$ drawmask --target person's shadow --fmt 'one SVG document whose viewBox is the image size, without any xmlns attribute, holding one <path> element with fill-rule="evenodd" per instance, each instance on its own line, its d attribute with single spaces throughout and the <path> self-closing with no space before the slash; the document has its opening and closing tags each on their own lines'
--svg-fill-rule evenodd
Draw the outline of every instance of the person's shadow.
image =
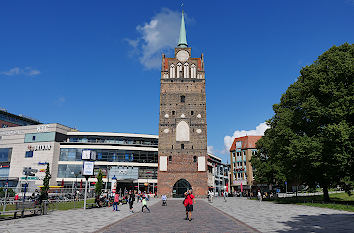
<svg viewBox="0 0 354 233">
<path fill-rule="evenodd" d="M 288 227 L 291 229 L 276 231 L 279 232 L 325 232 L 332 233 L 347 232 L 354 233 L 354 214 L 322 214 L 320 215 L 301 215 L 294 217 L 292 221 L 282 222 L 284 224 Z"/>
</svg>

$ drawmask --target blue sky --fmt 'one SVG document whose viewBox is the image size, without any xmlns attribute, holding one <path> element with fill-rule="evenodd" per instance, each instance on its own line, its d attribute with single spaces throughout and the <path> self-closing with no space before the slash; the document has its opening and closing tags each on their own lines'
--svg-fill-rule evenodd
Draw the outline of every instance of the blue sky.
<svg viewBox="0 0 354 233">
<path fill-rule="evenodd" d="M 77 128 L 82 131 L 101 131 L 158 134 L 160 61 L 162 52 L 171 55 L 178 39 L 180 15 L 180 1 L 155 1 L 0 1 L 0 106 L 13 113 L 27 115 L 47 123 L 55 122 Z M 354 0 L 307 0 L 287 1 L 281 0 L 221 1 L 185 1 L 187 40 L 192 49 L 192 57 L 198 57 L 204 52 L 206 74 L 208 141 L 209 148 L 226 162 L 229 155 L 226 149 L 234 136 L 263 132 L 265 128 L 262 123 L 273 115 L 272 105 L 277 102 L 289 85 L 295 81 L 302 67 L 311 63 L 322 53 L 334 45 L 339 45 L 346 42 L 353 43 L 354 35 Z"/>
</svg>

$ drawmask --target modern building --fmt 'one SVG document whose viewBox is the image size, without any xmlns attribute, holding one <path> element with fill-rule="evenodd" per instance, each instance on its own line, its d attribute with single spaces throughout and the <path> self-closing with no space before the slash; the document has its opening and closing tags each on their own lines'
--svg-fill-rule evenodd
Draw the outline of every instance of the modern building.
<svg viewBox="0 0 354 233">
<path fill-rule="evenodd" d="M 121 133 L 91 132 L 68 132 L 66 140 L 60 143 L 60 154 L 58 162 L 58 174 L 56 180 L 58 185 L 63 185 L 68 188 L 77 183 L 78 179 L 81 181 L 82 177 L 80 173 L 82 169 L 82 164 L 81 155 L 83 150 L 89 150 L 96 151 L 96 159 L 94 169 L 96 175 L 100 169 L 104 174 L 103 183 L 109 180 L 107 188 L 111 188 L 111 184 L 113 179 L 118 183 L 117 187 L 124 189 L 136 189 L 138 188 L 143 191 L 155 192 L 157 189 L 157 184 L 158 136 L 154 135 Z M 89 178 L 90 183 L 96 182 L 96 178 Z"/>
<path fill-rule="evenodd" d="M 7 110 L 5 109 L 0 108 L 0 128 L 14 127 L 18 126 L 35 125 L 41 124 L 38 120 L 32 119 L 32 118 L 21 115 L 17 115 L 7 112 Z"/>
<path fill-rule="evenodd" d="M 228 164 L 222 163 L 222 159 L 210 153 L 208 153 L 207 168 L 208 166 L 208 185 L 209 191 L 213 192 L 215 197 L 216 196 L 220 196 L 222 192 L 227 191 L 225 192 L 229 192 L 230 183 L 229 180 L 229 173 L 230 167 Z"/>
<path fill-rule="evenodd" d="M 187 43 L 183 11 L 182 14 L 179 41 L 174 53 L 175 57 L 167 58 L 163 53 L 162 58 L 160 96 L 159 133 L 159 142 L 158 149 L 159 161 L 158 184 L 158 191 L 159 195 L 165 194 L 169 196 L 181 197 L 187 189 L 193 189 L 195 196 L 206 196 L 208 189 L 208 179 L 206 166 L 207 160 L 207 132 L 206 109 L 205 75 L 203 54 L 198 58 L 192 58 L 191 53 L 191 49 Z"/>
<path fill-rule="evenodd" d="M 232 191 L 241 191 L 241 185 L 243 190 L 250 190 L 253 184 L 253 173 L 252 166 L 250 160 L 255 153 L 257 153 L 256 142 L 263 136 L 246 136 L 240 137 L 234 139 L 233 143 L 230 149 L 231 173 L 231 183 Z"/>
<path fill-rule="evenodd" d="M 91 132 L 78 132 L 77 130 L 58 124 L 44 124 L 33 126 L 19 126 L 15 128 L 4 128 L 0 129 L 0 186 L 4 186 L 5 180 L 9 180 L 9 187 L 20 187 L 27 183 L 30 191 L 34 191 L 38 186 L 42 185 L 46 166 L 49 162 L 52 177 L 50 181 L 50 185 L 63 185 L 67 188 L 71 188 L 84 178 L 81 175 L 82 165 L 81 154 L 83 150 L 91 150 L 96 151 L 97 159 L 94 163 L 94 169 L 96 173 L 101 169 L 104 175 L 104 182 L 109 181 L 106 188 L 109 188 L 113 178 L 121 188 L 135 188 L 140 187 L 140 190 L 144 190 L 152 192 L 156 190 L 157 179 L 158 141 L 158 136 L 154 135 L 119 133 Z M 36 169 L 37 173 L 32 177 L 25 177 L 23 171 L 27 168 Z M 96 182 L 96 178 L 90 178 L 89 183 Z"/>
<path fill-rule="evenodd" d="M 20 186 L 26 183 L 26 178 L 23 171 L 27 168 L 37 169 L 38 171 L 36 175 L 32 177 L 27 177 L 27 181 L 29 185 L 29 189 L 34 189 L 43 183 L 42 181 L 45 175 L 46 164 L 49 163 L 52 174 L 51 184 L 54 185 L 57 177 L 58 163 L 60 148 L 60 142 L 66 139 L 66 133 L 75 129 L 73 129 L 59 124 L 43 124 L 41 125 L 33 125 L 4 128 L 0 128 L 0 177 L 2 181 L 0 186 L 4 186 L 7 179 L 9 180 L 9 186 L 12 187 Z"/>
</svg>

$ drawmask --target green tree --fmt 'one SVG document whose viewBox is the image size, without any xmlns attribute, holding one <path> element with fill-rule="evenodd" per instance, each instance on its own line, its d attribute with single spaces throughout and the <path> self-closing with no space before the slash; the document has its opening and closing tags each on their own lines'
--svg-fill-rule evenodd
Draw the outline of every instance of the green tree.
<svg viewBox="0 0 354 233">
<path fill-rule="evenodd" d="M 97 177 L 97 181 L 95 185 L 95 189 L 96 197 L 99 197 L 101 195 L 103 186 L 103 174 L 101 170 L 101 168 L 98 173 L 96 179 Z"/>
<path fill-rule="evenodd" d="M 48 198 L 49 183 L 51 178 L 50 170 L 49 165 L 49 163 L 47 163 L 47 166 L 45 176 L 43 182 L 43 187 L 41 189 L 41 193 L 40 198 L 41 202 L 43 200 L 47 200 Z"/>
<path fill-rule="evenodd" d="M 275 177 L 279 178 L 284 177 L 289 181 L 298 184 L 302 183 L 313 187 L 319 184 L 323 189 L 325 201 L 329 201 L 328 189 L 337 185 L 344 187 L 349 192 L 353 187 L 354 174 L 353 159 L 354 154 L 353 147 L 354 130 L 353 126 L 354 100 L 354 45 L 346 43 L 338 47 L 334 46 L 320 56 L 313 64 L 302 69 L 296 82 L 290 86 L 282 96 L 279 104 L 272 105 L 275 114 L 268 122 L 269 128 L 257 144 L 260 153 L 254 157 L 251 161 L 256 168 L 256 178 L 261 179 Z"/>
</svg>

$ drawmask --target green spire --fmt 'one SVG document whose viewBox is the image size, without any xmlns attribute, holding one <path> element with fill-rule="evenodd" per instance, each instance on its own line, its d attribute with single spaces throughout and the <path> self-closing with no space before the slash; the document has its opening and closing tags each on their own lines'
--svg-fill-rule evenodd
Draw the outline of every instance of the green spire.
<svg viewBox="0 0 354 233">
<path fill-rule="evenodd" d="M 188 46 L 186 36 L 185 24 L 184 19 L 184 12 L 182 9 L 182 16 L 181 20 L 180 33 L 179 37 L 178 46 L 176 47 L 185 48 Z"/>
</svg>

